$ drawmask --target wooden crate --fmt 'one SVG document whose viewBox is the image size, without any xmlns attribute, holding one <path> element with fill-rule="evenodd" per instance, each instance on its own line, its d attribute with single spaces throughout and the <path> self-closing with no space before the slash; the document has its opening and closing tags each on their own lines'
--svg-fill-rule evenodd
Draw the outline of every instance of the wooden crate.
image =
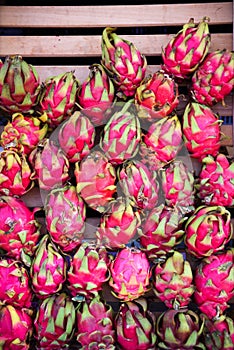
<svg viewBox="0 0 234 350">
<path fill-rule="evenodd" d="M 0 58 L 10 55 L 19 54 L 36 67 L 42 81 L 51 76 L 67 71 L 73 71 L 80 82 L 84 81 L 89 73 L 89 66 L 93 63 L 98 63 L 101 57 L 101 34 L 104 28 L 108 26 L 116 27 L 121 36 L 133 42 L 147 58 L 148 64 L 147 73 L 152 73 L 160 68 L 161 54 L 161 49 L 170 39 L 192 16 L 197 23 L 205 16 L 210 17 L 211 44 L 210 51 L 225 48 L 229 50 L 233 50 L 233 4 L 230 0 L 226 2 L 173 4 L 134 5 L 60 6 L 1 6 L 0 21 L 2 28 L 0 42 Z M 212 108 L 223 120 L 222 131 L 225 136 L 222 142 L 222 150 L 230 156 L 234 156 L 234 124 L 233 120 L 234 104 L 233 94 L 230 94 L 225 100 L 226 106 L 219 103 Z M 29 207 L 43 205 L 39 190 L 35 188 L 22 198 Z M 149 295 L 150 301 L 152 297 L 151 309 L 158 311 L 166 309 L 156 298 Z M 119 301 L 111 295 L 110 290 L 106 287 L 105 296 L 118 310 Z M 183 109 L 183 102 L 181 102 L 181 112 Z M 231 301 L 232 309 L 234 301 Z"/>
</svg>

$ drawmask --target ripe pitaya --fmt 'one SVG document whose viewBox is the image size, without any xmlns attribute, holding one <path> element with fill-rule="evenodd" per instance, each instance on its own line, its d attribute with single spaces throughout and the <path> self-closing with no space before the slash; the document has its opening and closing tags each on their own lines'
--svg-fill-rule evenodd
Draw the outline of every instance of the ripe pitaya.
<svg viewBox="0 0 234 350">
<path fill-rule="evenodd" d="M 205 258 L 201 262 L 196 268 L 194 276 L 194 283 L 196 288 L 194 294 L 194 299 L 200 311 L 206 315 L 210 319 L 212 319 L 223 314 L 223 312 L 229 307 L 228 303 L 234 295 L 234 267 L 233 263 L 234 259 L 234 248 L 229 248 Z"/>
<path fill-rule="evenodd" d="M 192 269 L 188 260 L 184 260 L 183 254 L 175 250 L 172 255 L 167 258 L 165 262 L 160 263 L 156 264 L 153 274 L 154 279 L 153 283 L 154 291 L 156 295 L 159 299 L 163 301 L 168 308 L 173 308 L 178 309 L 186 306 L 190 303 L 191 297 L 194 292 L 193 277 Z"/>
<path fill-rule="evenodd" d="M 82 112 L 76 111 L 64 122 L 63 122 L 59 128 L 58 135 L 59 144 L 69 161 L 69 162 L 73 163 L 81 160 L 90 153 L 90 149 L 94 146 L 95 130 L 93 125 L 88 118 Z"/>
<path fill-rule="evenodd" d="M 7 254 L 7 255 L 16 259 L 22 259 L 26 264 L 28 257 L 33 255 L 37 244 L 39 239 L 40 231 L 40 225 L 35 218 L 36 207 L 34 211 L 32 211 L 26 206 L 24 202 L 19 199 L 13 197 L 7 196 L 1 196 L 0 199 L 0 248 L 4 250 Z"/>
<path fill-rule="evenodd" d="M 101 290 L 104 283 L 109 279 L 108 268 L 108 260 L 107 252 L 104 246 L 97 246 L 88 242 L 83 242 L 79 247 L 76 252 L 72 257 L 67 275 L 68 287 L 73 297 L 75 297 L 84 296 L 88 299 L 93 298 Z"/>
<path fill-rule="evenodd" d="M 0 136 L 0 143 L 2 147 L 6 149 L 11 148 L 15 149 L 27 155 L 29 154 L 46 135 L 48 129 L 48 125 L 49 124 L 45 123 L 47 119 L 45 115 L 38 116 L 34 115 L 24 115 L 20 113 L 13 113 L 11 120 L 5 126 Z"/>
<path fill-rule="evenodd" d="M 224 98 L 231 93 L 234 87 L 234 52 L 226 49 L 218 49 L 218 50 L 208 53 L 203 61 L 195 72 L 192 77 L 191 91 L 196 101 L 211 107 L 217 103 L 220 102 L 225 105 Z"/>
<path fill-rule="evenodd" d="M 195 102 L 189 102 L 185 108 L 183 116 L 182 128 L 183 136 L 184 143 L 191 156 L 200 160 L 208 155 L 215 156 L 218 154 L 219 149 L 221 145 L 221 125 L 222 121 L 218 117 L 209 107 L 199 103 Z"/>
<path fill-rule="evenodd" d="M 37 349 L 50 350 L 60 350 L 69 347 L 69 344 L 73 336 L 75 328 L 76 316 L 76 312 L 75 307 L 72 301 L 68 295 L 64 293 L 60 293 L 51 296 L 45 299 L 40 303 L 35 315 L 34 324 L 35 331 L 34 336 L 37 341 Z"/>
<path fill-rule="evenodd" d="M 32 172 L 29 161 L 25 155 L 18 152 L 18 151 L 7 149 L 0 152 L 0 194 L 10 196 L 22 196 L 27 192 L 34 186 L 34 182 L 31 177 L 32 176 Z"/>
<path fill-rule="evenodd" d="M 152 209 L 146 217 L 142 225 L 142 231 L 140 237 L 140 242 L 142 246 L 142 250 L 144 250 L 148 258 L 154 260 L 165 258 L 166 254 L 173 252 L 175 246 L 179 244 L 182 241 L 184 234 L 183 224 L 186 219 L 186 216 L 183 216 L 179 210 L 175 208 L 170 208 L 161 203 L 161 205 Z"/>
<path fill-rule="evenodd" d="M 38 181 L 40 189 L 48 191 L 56 187 L 59 187 L 66 182 L 69 178 L 69 162 L 67 158 L 61 148 L 59 148 L 53 140 L 47 138 L 42 140 L 34 150 L 30 153 L 29 158 L 30 163 L 33 168 L 32 179 Z"/>
<path fill-rule="evenodd" d="M 230 240 L 232 236 L 232 231 L 231 214 L 229 210 L 222 206 L 203 206 L 203 205 L 196 208 L 195 210 L 185 223 L 185 243 L 190 254 L 194 255 L 198 258 L 201 258 L 209 256 L 216 252 L 221 251 Z"/>
<path fill-rule="evenodd" d="M 112 201 L 109 206 L 102 216 L 100 222 L 100 226 L 96 233 L 99 243 L 104 245 L 109 248 L 113 249 L 118 248 L 122 248 L 132 240 L 136 235 L 141 222 L 140 216 L 138 212 L 134 210 L 129 200 L 121 197 L 116 198 L 118 199 Z"/>
<path fill-rule="evenodd" d="M 54 244 L 50 241 L 49 237 L 50 236 L 46 234 L 40 241 L 35 252 L 30 271 L 30 274 L 32 282 L 32 288 L 37 297 L 42 299 L 47 297 L 60 291 L 61 290 L 66 279 L 66 268 L 67 266 L 64 257 L 60 253 Z"/>
<path fill-rule="evenodd" d="M 113 200 L 113 196 L 116 191 L 116 184 L 115 186 L 116 174 L 115 169 L 111 163 L 108 160 L 105 154 L 97 150 L 94 150 L 86 157 L 79 163 L 77 161 L 75 164 L 75 175 L 77 186 L 77 191 L 84 200 L 91 208 L 101 212 L 105 209 L 109 202 Z"/>
<path fill-rule="evenodd" d="M 110 305 L 108 305 L 105 301 L 101 299 L 100 295 L 96 295 L 95 297 L 90 300 L 85 300 L 80 306 L 77 312 L 77 340 L 82 347 L 83 350 L 94 349 L 102 349 L 115 350 L 115 332 L 113 323 L 114 313 Z"/>
<path fill-rule="evenodd" d="M 168 116 L 158 120 L 151 124 L 149 128 L 146 133 L 142 135 L 142 140 L 140 144 L 140 148 L 139 153 L 140 153 L 142 162 L 148 165 L 151 170 L 157 170 L 164 166 L 176 158 L 177 154 L 181 150 L 182 146 L 182 133 L 181 124 L 176 114 L 172 116 Z"/>
<path fill-rule="evenodd" d="M 63 252 L 69 252 L 78 247 L 81 243 L 83 238 L 83 234 L 85 229 L 86 209 L 86 205 L 82 199 L 77 193 L 75 186 L 67 185 L 62 187 L 55 189 L 49 192 L 46 198 L 45 205 L 45 213 L 47 229 L 54 243 L 60 247 Z"/>
<path fill-rule="evenodd" d="M 234 206 L 234 161 L 229 160 L 225 154 L 220 153 L 215 157 L 209 155 L 202 159 L 202 167 L 200 172 L 198 175 L 197 183 L 194 185 L 197 190 L 197 195 L 201 200 L 205 204 L 209 205 L 213 205 Z"/>
<path fill-rule="evenodd" d="M 191 310 L 180 310 L 182 309 L 176 310 L 170 309 L 160 314 L 156 322 L 156 332 L 158 336 L 159 343 L 158 344 L 158 349 L 183 350 L 192 350 L 196 349 L 202 350 L 206 350 L 205 346 L 201 343 L 202 339 L 201 338 L 204 327 L 204 320 L 202 323 L 197 313 Z"/>
<path fill-rule="evenodd" d="M 122 38 L 116 34 L 116 28 L 106 27 L 103 32 L 101 44 L 102 50 L 102 58 L 101 62 L 105 68 L 112 79 L 117 89 L 117 94 L 124 97 L 129 97 L 134 96 L 136 89 L 139 85 L 141 81 L 145 76 L 147 64 L 146 57 L 140 53 L 133 43 L 127 40 Z"/>
<path fill-rule="evenodd" d="M 115 324 L 117 335 L 117 342 L 121 347 L 121 349 L 153 350 L 155 349 L 157 337 L 155 331 L 155 323 L 156 323 L 154 314 L 147 309 L 148 307 L 146 299 L 140 298 L 135 300 L 122 303 L 115 318 Z"/>
<path fill-rule="evenodd" d="M 143 162 L 136 160 L 129 160 L 123 164 L 123 167 L 119 170 L 118 175 L 119 180 L 118 184 L 126 197 L 130 200 L 133 206 L 140 210 L 144 209 L 148 210 L 155 207 L 158 201 L 159 193 L 159 185 L 156 172 L 150 172 L 147 166 Z"/>
<path fill-rule="evenodd" d="M 6 56 L 4 63 L 0 60 L 0 108 L 1 108 L 11 114 L 17 112 L 21 113 L 25 113 L 32 112 L 35 107 L 37 103 L 41 88 L 38 74 L 36 70 L 32 65 L 27 63 L 20 55 L 15 55 L 11 56 Z"/>
<path fill-rule="evenodd" d="M 107 120 L 109 116 L 109 109 L 114 101 L 115 97 L 115 90 L 114 85 L 111 79 L 107 74 L 104 68 L 101 64 L 92 64 L 89 68 L 90 72 L 88 77 L 82 84 L 78 89 L 77 98 L 78 96 L 78 103 L 82 108 L 84 114 L 88 116 L 93 124 L 99 126 L 103 125 Z"/>
<path fill-rule="evenodd" d="M 149 290 L 149 286 L 151 274 L 150 265 L 145 253 L 137 248 L 130 248 L 127 246 L 119 250 L 116 256 L 112 262 L 111 260 L 110 268 L 111 276 L 109 282 L 112 292 L 116 297 L 125 301 L 131 301 L 138 298 L 143 295 Z"/>
<path fill-rule="evenodd" d="M 140 122 L 135 109 L 134 105 L 129 102 L 123 105 L 119 111 L 118 109 L 118 105 L 113 107 L 113 113 L 104 128 L 103 134 L 100 142 L 100 146 L 104 153 L 111 163 L 115 164 L 120 164 L 127 160 L 132 158 L 138 153 L 139 147 L 139 143 L 141 139 L 141 131 Z"/>
<path fill-rule="evenodd" d="M 179 103 L 178 94 L 178 87 L 177 83 L 173 79 L 163 72 L 164 71 L 159 70 L 152 75 L 150 75 L 143 79 L 140 85 L 137 89 L 134 98 L 135 103 L 139 112 L 139 117 L 147 120 L 152 122 L 156 118 L 160 118 L 165 117 L 171 114 L 173 110 L 177 107 Z"/>
<path fill-rule="evenodd" d="M 192 74 L 198 67 L 204 59 L 208 52 L 210 45 L 211 39 L 209 31 L 208 22 L 209 18 L 205 17 L 200 21 L 198 25 L 195 24 L 193 18 L 190 19 L 188 23 L 184 24 L 183 28 L 170 40 L 166 47 L 162 49 L 162 59 L 163 61 L 162 68 L 165 72 L 178 78 L 187 79 L 185 78 L 190 78 Z"/>
<path fill-rule="evenodd" d="M 30 308 L 32 300 L 32 292 L 30 284 L 29 275 L 26 269 L 20 261 L 11 258 L 5 257 L 1 257 L 0 262 L 0 280 L 2 281 L 0 285 L 0 303 L 9 304 L 21 308 Z"/>
<path fill-rule="evenodd" d="M 28 309 L 24 308 L 17 308 L 11 305 L 0 305 L 0 342 L 1 350 L 29 350 L 30 346 L 30 342 L 33 330 L 32 311 Z"/>
</svg>

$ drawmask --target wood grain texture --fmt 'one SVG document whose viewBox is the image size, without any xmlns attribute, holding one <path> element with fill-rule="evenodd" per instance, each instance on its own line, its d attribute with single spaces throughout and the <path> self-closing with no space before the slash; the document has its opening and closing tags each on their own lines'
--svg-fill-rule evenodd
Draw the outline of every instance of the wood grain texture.
<svg viewBox="0 0 234 350">
<path fill-rule="evenodd" d="M 232 22 L 232 2 L 221 2 L 219 3 L 208 3 L 177 4 L 145 5 L 89 6 L 24 6 L 20 7 L 16 6 L 1 6 L 0 19 L 2 27 L 47 27 L 45 28 L 58 27 L 76 28 L 83 27 L 96 27 L 115 26 L 119 27 L 132 26 L 175 26 L 182 25 L 188 21 L 192 15 L 196 22 L 200 21 L 205 16 L 210 17 L 210 24 L 227 24 Z"/>
</svg>

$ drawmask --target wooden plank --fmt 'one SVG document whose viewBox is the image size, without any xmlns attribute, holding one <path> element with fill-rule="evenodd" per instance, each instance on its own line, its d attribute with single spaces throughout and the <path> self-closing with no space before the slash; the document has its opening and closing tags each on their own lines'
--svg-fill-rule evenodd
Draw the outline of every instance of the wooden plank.
<svg viewBox="0 0 234 350">
<path fill-rule="evenodd" d="M 101 36 L 23 36 L 2 36 L 1 39 L 0 56 L 5 57 L 3 56 L 18 54 L 29 57 L 84 57 L 84 64 L 85 62 L 85 57 L 100 56 L 101 54 Z M 147 56 L 157 56 L 161 55 L 161 48 L 165 46 L 172 37 L 172 35 L 122 35 L 122 38 L 132 41 L 140 51 Z M 211 42 L 210 51 L 225 48 L 232 51 L 232 33 L 219 33 L 217 34 L 212 34 L 212 38 Z"/>
<path fill-rule="evenodd" d="M 210 24 L 225 24 L 232 23 L 232 2 L 215 3 L 167 4 L 153 5 L 133 5 L 101 6 L 1 6 L 0 22 L 2 27 L 42 27 L 46 28 L 57 27 L 65 27 L 69 28 L 117 26 L 117 27 L 132 26 L 173 26 L 184 25 L 192 16 L 197 23 L 205 16 L 210 17 Z"/>
</svg>

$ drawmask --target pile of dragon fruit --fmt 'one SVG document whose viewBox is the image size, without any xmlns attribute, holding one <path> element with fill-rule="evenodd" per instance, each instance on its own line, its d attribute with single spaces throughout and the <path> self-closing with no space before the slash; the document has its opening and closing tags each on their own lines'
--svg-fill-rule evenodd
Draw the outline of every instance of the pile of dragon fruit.
<svg viewBox="0 0 234 350">
<path fill-rule="evenodd" d="M 72 70 L 41 81 L 36 69 L 19 55 L 6 57 L 4 62 L 0 61 L 0 108 L 7 119 L 0 137 L 0 265 L 0 346 L 2 350 L 35 349 L 130 349 L 134 350 L 167 349 L 193 349 L 232 350 L 234 341 L 234 324 L 230 307 L 234 292 L 234 259 L 232 211 L 234 206 L 234 160 L 222 148 L 221 118 L 212 109 L 218 103 L 225 104 L 225 97 L 233 92 L 234 80 L 234 53 L 224 49 L 210 50 L 211 38 L 207 17 L 197 24 L 192 19 L 181 28 L 162 50 L 160 70 L 147 74 L 147 59 L 132 43 L 120 37 L 116 28 L 106 27 L 102 33 L 100 62 L 90 66 L 90 73 L 84 82 L 80 82 Z M 23 199 L 32 189 L 40 191 L 43 205 L 35 208 L 29 207 Z M 112 293 L 118 309 L 105 297 L 107 289 Z M 181 86 L 188 90 L 187 100 L 180 91 Z M 158 304 L 163 305 L 163 310 L 157 310 Z M 45 220 L 39 221 L 39 212 Z"/>
</svg>

